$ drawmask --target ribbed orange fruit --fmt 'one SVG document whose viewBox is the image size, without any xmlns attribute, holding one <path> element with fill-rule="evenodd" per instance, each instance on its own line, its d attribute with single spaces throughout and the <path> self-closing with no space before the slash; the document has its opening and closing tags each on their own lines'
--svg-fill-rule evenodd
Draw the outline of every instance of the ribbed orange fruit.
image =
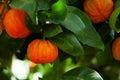
<svg viewBox="0 0 120 80">
<path fill-rule="evenodd" d="M 119 61 L 120 61 L 120 37 L 118 37 L 113 41 L 112 46 L 112 54 L 114 58 L 115 59 Z"/>
<path fill-rule="evenodd" d="M 17 9 L 12 9 L 10 10 L 6 13 L 4 18 L 3 21 L 4 26 L 6 31 L 10 37 L 15 38 L 24 38 L 30 34 L 30 32 L 25 23 L 25 17 L 28 17 L 27 13 L 25 11 Z"/>
<path fill-rule="evenodd" d="M 89 16 L 93 23 L 97 23 L 102 22 L 106 20 L 107 20 L 111 13 L 113 9 L 113 1 L 111 0 L 85 0 L 84 5 L 84 9 L 85 13 Z"/>
<path fill-rule="evenodd" d="M 49 41 L 50 40 L 44 40 L 36 39 L 34 40 L 28 45 L 27 52 L 28 59 L 32 61 L 37 64 L 44 63 L 48 63 L 52 62 L 57 58 L 58 54 L 58 50 L 57 46 L 56 46 Z"/>
</svg>

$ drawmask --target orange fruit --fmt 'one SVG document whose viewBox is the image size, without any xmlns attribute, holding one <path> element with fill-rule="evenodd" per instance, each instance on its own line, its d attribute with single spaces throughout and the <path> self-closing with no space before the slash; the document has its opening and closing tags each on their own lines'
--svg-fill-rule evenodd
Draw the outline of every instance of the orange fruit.
<svg viewBox="0 0 120 80">
<path fill-rule="evenodd" d="M 102 22 L 106 20 L 107 20 L 111 13 L 113 9 L 113 1 L 111 0 L 85 0 L 84 5 L 84 9 L 85 13 L 89 16 L 93 23 L 97 23 Z"/>
<path fill-rule="evenodd" d="M 28 46 L 27 51 L 27 55 L 29 60 L 33 61 L 33 62 L 38 64 L 41 63 L 48 63 L 52 62 L 57 58 L 58 54 L 58 50 L 57 46 L 56 46 L 49 41 L 50 40 L 44 40 L 36 39 L 31 42 L 30 43 Z"/>
<path fill-rule="evenodd" d="M 24 20 L 25 22 L 25 17 L 28 17 L 28 15 L 25 11 L 17 9 L 12 9 L 10 10 L 6 13 L 4 18 L 3 19 L 3 23 L 6 31 L 10 37 L 15 38 L 24 38 L 30 34 L 30 32 L 28 28 L 27 28 L 25 23 Z"/>
<path fill-rule="evenodd" d="M 115 59 L 119 61 L 120 61 L 120 37 L 118 37 L 113 41 L 112 46 L 112 54 L 114 58 Z"/>
</svg>

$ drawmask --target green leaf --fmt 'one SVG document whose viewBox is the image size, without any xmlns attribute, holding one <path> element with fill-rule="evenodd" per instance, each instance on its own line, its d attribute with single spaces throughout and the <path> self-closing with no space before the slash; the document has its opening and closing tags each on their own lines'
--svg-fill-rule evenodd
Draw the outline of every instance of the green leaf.
<svg viewBox="0 0 120 80">
<path fill-rule="evenodd" d="M 12 8 L 17 8 L 18 9 L 25 10 L 29 15 L 34 23 L 36 23 L 36 16 L 35 18 L 36 14 L 35 11 L 36 13 L 36 0 L 28 0 L 30 1 L 26 0 L 12 0 L 11 5 Z"/>
<path fill-rule="evenodd" d="M 109 20 L 109 24 L 112 29 L 114 29 L 118 34 L 120 31 L 120 27 L 118 26 L 116 26 L 116 24 L 118 17 L 120 13 L 120 7 L 119 7 L 115 9 L 114 10 L 111 15 Z"/>
<path fill-rule="evenodd" d="M 82 57 L 81 61 L 80 61 L 83 65 L 83 63 L 86 64 L 91 64 L 93 59 L 95 58 L 95 54 L 96 55 L 99 50 L 100 52 L 100 50 L 97 49 L 89 46 L 84 45 L 86 46 L 83 46 L 84 50 L 84 55 Z M 103 51 L 101 51 L 101 52 L 102 52 Z"/>
<path fill-rule="evenodd" d="M 44 31 L 45 37 L 51 37 L 55 36 L 63 31 L 62 30 L 62 29 L 60 25 L 55 24 L 51 24 L 49 25 L 45 25 L 44 27 Z"/>
<path fill-rule="evenodd" d="M 67 14 L 67 5 L 66 0 L 58 0 L 58 1 L 52 4 L 51 6 L 51 10 L 52 10 L 50 14 L 50 21 L 54 23 L 59 23 L 64 20 Z"/>
<path fill-rule="evenodd" d="M 53 68 L 52 66 L 51 72 L 45 75 L 44 75 L 42 80 L 60 80 L 61 77 L 64 72 L 64 66 L 59 63 L 61 62 L 57 59 L 55 62 L 54 64 L 53 62 Z"/>
<path fill-rule="evenodd" d="M 81 56 L 84 52 L 82 45 L 80 43 L 74 35 L 74 34 L 68 31 L 65 31 L 61 33 L 54 37 L 50 38 L 51 42 L 52 42 L 56 45 L 59 47 L 57 48 L 59 48 L 63 51 L 73 56 L 79 56 L 81 53 Z"/>
<path fill-rule="evenodd" d="M 1 54 L 0 56 L 2 56 L 3 55 L 7 57 L 8 55 L 7 52 L 11 53 L 10 52 L 13 54 L 13 52 L 14 52 L 21 47 L 24 41 L 24 39 L 14 39 L 8 36 L 6 32 L 4 31 L 0 37 L 0 45 L 1 43 L 0 48 L 0 52 L 4 54 Z M 7 56 L 5 55 L 6 53 L 7 55 Z"/>
<path fill-rule="evenodd" d="M 86 15 L 81 11 L 78 9 L 74 7 L 69 7 L 70 12 L 67 16 L 65 20 L 60 24 L 64 25 L 62 26 L 74 33 L 77 37 L 82 43 L 87 45 L 93 47 L 103 50 L 104 50 L 104 45 L 101 39 L 101 38 L 98 33 L 94 28 L 91 22 L 87 16 L 88 15 Z"/>
<path fill-rule="evenodd" d="M 101 76 L 94 70 L 89 68 L 78 68 L 74 69 L 68 72 L 64 75 L 63 76 L 61 80 L 103 80 Z"/>
<path fill-rule="evenodd" d="M 73 58 L 69 57 L 67 58 L 61 62 L 61 66 L 65 65 L 64 66 L 64 72 L 67 72 L 71 70 L 81 66 L 80 62 L 78 60 L 77 64 L 76 62 L 74 62 Z"/>
<path fill-rule="evenodd" d="M 68 58 L 63 61 L 61 63 L 58 58 L 53 64 L 52 67 L 49 71 L 51 72 L 48 73 L 43 75 L 43 80 L 60 80 L 63 74 L 68 71 L 77 67 L 79 67 L 79 64 L 75 64 L 72 59 L 73 58 Z M 64 65 L 64 66 L 63 67 L 63 65 Z"/>
<path fill-rule="evenodd" d="M 42 76 L 48 74 L 50 71 L 51 73 L 52 67 L 53 66 L 49 63 L 47 63 L 43 65 L 41 64 L 36 65 L 34 69 L 33 68 L 33 73 L 40 72 L 38 73 L 42 74 Z"/>
<path fill-rule="evenodd" d="M 107 44 L 104 51 L 103 52 L 99 51 L 96 56 L 97 60 L 97 64 L 100 66 L 104 66 L 102 65 L 106 66 L 104 65 L 109 65 L 113 64 L 114 66 L 113 60 L 112 62 L 113 58 L 111 51 L 111 43 L 110 43 L 108 44 Z M 109 62 L 111 63 L 108 63 Z"/>
</svg>

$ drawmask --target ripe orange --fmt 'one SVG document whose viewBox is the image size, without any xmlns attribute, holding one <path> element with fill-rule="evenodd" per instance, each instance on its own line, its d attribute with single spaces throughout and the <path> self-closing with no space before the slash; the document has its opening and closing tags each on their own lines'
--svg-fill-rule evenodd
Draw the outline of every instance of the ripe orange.
<svg viewBox="0 0 120 80">
<path fill-rule="evenodd" d="M 36 39 L 32 41 L 28 46 L 27 51 L 27 55 L 29 59 L 35 63 L 38 63 L 36 64 L 41 63 L 47 63 L 52 62 L 57 58 L 58 54 L 58 50 L 57 46 L 56 46 L 49 41 L 50 40 L 44 40 Z"/>
<path fill-rule="evenodd" d="M 30 32 L 26 26 L 24 21 L 25 17 L 28 17 L 27 13 L 25 11 L 17 9 L 12 9 L 8 11 L 5 16 L 3 20 L 3 23 L 5 27 L 5 29 L 9 36 L 11 36 L 13 38 L 24 38 L 30 34 Z"/>
<path fill-rule="evenodd" d="M 110 15 L 113 9 L 113 1 L 111 0 L 85 0 L 84 5 L 84 10 L 85 12 L 90 18 L 93 22 L 93 23 L 97 23 L 105 21 L 107 18 L 108 20 L 108 18 Z"/>
<path fill-rule="evenodd" d="M 115 59 L 119 61 L 120 61 L 120 37 L 118 37 L 113 41 L 112 46 L 112 54 L 114 58 Z"/>
</svg>

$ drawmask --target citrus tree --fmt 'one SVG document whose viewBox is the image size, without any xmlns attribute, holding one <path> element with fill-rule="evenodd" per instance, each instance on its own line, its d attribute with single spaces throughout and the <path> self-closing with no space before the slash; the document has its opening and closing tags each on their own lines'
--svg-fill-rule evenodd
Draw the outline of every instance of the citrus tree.
<svg viewBox="0 0 120 80">
<path fill-rule="evenodd" d="M 11 68 L 15 69 L 12 67 L 13 59 L 18 59 L 22 61 L 27 61 L 28 66 L 29 70 L 28 73 L 24 79 L 33 80 L 33 78 L 36 73 L 41 76 L 37 76 L 37 80 L 120 80 L 119 74 L 120 72 L 120 43 L 119 33 L 120 31 L 119 25 L 120 23 L 119 19 L 120 7 L 120 0 L 1 0 L 0 3 L 0 80 L 9 80 L 13 75 L 17 79 L 21 79 L 12 72 Z M 19 65 L 18 67 L 19 73 L 23 73 L 19 69 Z M 27 71 L 28 69 L 24 69 Z"/>
</svg>

